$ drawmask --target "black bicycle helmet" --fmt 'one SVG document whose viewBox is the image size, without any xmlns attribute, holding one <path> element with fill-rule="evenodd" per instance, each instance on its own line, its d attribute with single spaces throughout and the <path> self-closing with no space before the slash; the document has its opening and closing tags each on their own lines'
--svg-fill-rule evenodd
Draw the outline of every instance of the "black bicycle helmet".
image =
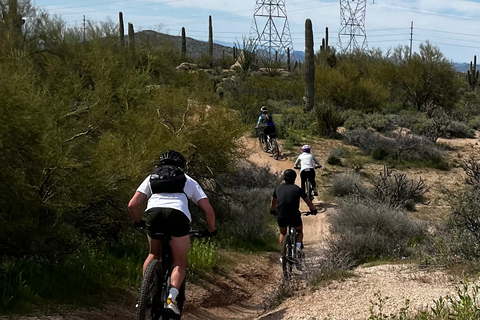
<svg viewBox="0 0 480 320">
<path fill-rule="evenodd" d="M 268 110 L 266 106 L 262 106 L 260 110 L 262 113 L 268 113 Z"/>
<path fill-rule="evenodd" d="M 186 161 L 183 155 L 180 153 L 174 150 L 168 150 L 161 155 L 159 159 L 160 165 L 173 165 L 178 167 L 182 169 L 184 169 L 185 165 L 186 165 Z"/>
<path fill-rule="evenodd" d="M 284 171 L 284 178 L 285 182 L 290 183 L 294 183 L 295 180 L 297 176 L 296 172 L 292 169 L 288 169 Z"/>
</svg>

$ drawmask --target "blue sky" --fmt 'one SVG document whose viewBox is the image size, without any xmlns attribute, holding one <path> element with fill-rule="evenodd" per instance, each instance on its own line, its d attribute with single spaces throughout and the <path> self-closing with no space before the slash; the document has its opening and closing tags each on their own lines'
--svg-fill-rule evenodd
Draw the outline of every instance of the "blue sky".
<svg viewBox="0 0 480 320">
<path fill-rule="evenodd" d="M 82 26 L 83 17 L 93 22 L 101 22 L 110 19 L 117 23 L 119 11 L 123 12 L 125 24 L 132 22 L 136 31 L 145 30 L 153 30 L 178 36 L 184 26 L 188 37 L 203 40 L 208 39 L 208 15 L 212 16 L 215 41 L 232 44 L 241 41 L 243 36 L 250 35 L 256 1 L 228 0 L 70 0 L 31 0 L 32 4 L 54 14 L 61 16 L 69 26 Z M 368 48 L 381 48 L 384 52 L 399 45 L 409 45 L 411 21 L 414 23 L 412 51 L 416 52 L 420 43 L 427 41 L 439 47 L 446 58 L 454 62 L 471 62 L 475 54 L 480 60 L 480 0 L 367 0 L 365 23 Z M 313 24 L 315 49 L 318 50 L 324 36 L 325 26 L 329 28 L 330 45 L 336 45 L 340 28 L 340 0 L 285 0 L 285 2 L 294 50 L 304 51 L 304 25 L 307 18 L 311 19 Z"/>
</svg>

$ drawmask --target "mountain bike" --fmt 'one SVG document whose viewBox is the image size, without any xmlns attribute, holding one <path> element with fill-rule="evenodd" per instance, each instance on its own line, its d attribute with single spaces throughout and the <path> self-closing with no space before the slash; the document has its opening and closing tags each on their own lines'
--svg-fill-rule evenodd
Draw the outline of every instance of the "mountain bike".
<svg viewBox="0 0 480 320">
<path fill-rule="evenodd" d="M 262 148 L 265 152 L 269 152 L 272 153 L 274 160 L 278 160 L 280 154 L 279 151 L 279 147 L 277 142 L 276 139 L 273 134 L 270 134 L 266 135 L 261 131 L 260 131 L 258 136 L 260 144 Z"/>
<path fill-rule="evenodd" d="M 157 320 L 161 318 L 163 320 L 179 320 L 182 315 L 177 315 L 170 310 L 164 308 L 170 288 L 171 273 L 173 269 L 172 264 L 173 260 L 171 249 L 169 243 L 170 237 L 160 233 L 154 235 L 161 239 L 162 247 L 162 255 L 160 260 L 156 259 L 150 261 L 146 268 L 143 276 L 137 308 L 136 320 Z M 185 300 L 185 280 L 181 286 L 176 300 L 178 307 L 182 312 Z M 207 236 L 205 231 L 192 230 L 189 233 L 193 239 L 199 239 Z M 140 229 L 146 234 L 145 229 Z"/>
<path fill-rule="evenodd" d="M 302 250 L 298 250 L 296 243 L 296 235 L 297 233 L 294 227 L 287 226 L 287 232 L 283 239 L 282 244 L 281 257 L 283 276 L 285 280 L 290 279 L 293 273 L 293 266 L 295 265 L 299 270 L 303 270 L 303 266 L 304 254 Z M 302 214 L 307 216 L 313 213 L 309 212 L 302 212 Z"/>
<path fill-rule="evenodd" d="M 309 179 L 307 179 L 305 183 L 305 192 L 309 197 L 313 202 L 313 200 L 315 195 L 314 195 L 313 191 L 313 187 Z M 316 170 L 314 169 L 319 169 L 322 167 L 317 166 L 312 169 Z M 297 168 L 300 172 L 300 167 L 295 167 L 296 170 Z M 306 170 L 308 170 L 307 168 Z"/>
</svg>

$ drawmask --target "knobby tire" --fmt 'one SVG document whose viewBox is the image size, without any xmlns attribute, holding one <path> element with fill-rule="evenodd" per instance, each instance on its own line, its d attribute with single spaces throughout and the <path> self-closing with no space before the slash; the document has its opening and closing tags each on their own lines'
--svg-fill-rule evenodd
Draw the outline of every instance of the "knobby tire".
<svg viewBox="0 0 480 320">
<path fill-rule="evenodd" d="M 137 314 L 137 320 L 145 320 L 150 319 L 150 315 L 147 315 L 148 310 L 152 308 L 154 291 L 156 281 L 161 279 L 155 279 L 155 277 L 162 274 L 161 270 L 161 262 L 155 259 L 150 261 L 146 268 L 142 281 L 142 283 L 140 291 L 140 295 L 138 303 Z"/>
<path fill-rule="evenodd" d="M 276 140 L 277 139 L 272 139 L 271 142 L 271 151 L 275 160 L 278 160 L 279 156 L 279 149 L 278 144 Z"/>
</svg>

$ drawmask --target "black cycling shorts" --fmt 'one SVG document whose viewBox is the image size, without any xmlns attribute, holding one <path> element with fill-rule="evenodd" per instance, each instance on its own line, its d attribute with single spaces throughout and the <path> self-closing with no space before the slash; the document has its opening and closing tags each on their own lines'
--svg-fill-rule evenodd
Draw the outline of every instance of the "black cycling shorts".
<svg viewBox="0 0 480 320">
<path fill-rule="evenodd" d="M 301 227 L 302 225 L 302 220 L 300 215 L 296 215 L 298 216 L 277 216 L 277 223 L 280 228 L 285 228 L 289 226 L 296 228 Z"/>
<path fill-rule="evenodd" d="M 161 238 L 154 234 L 161 233 L 168 236 L 175 237 L 180 237 L 188 235 L 190 230 L 190 222 L 186 215 L 182 212 L 178 210 L 170 208 L 151 208 L 145 212 L 147 217 L 147 234 L 153 239 L 157 239 Z"/>
</svg>

